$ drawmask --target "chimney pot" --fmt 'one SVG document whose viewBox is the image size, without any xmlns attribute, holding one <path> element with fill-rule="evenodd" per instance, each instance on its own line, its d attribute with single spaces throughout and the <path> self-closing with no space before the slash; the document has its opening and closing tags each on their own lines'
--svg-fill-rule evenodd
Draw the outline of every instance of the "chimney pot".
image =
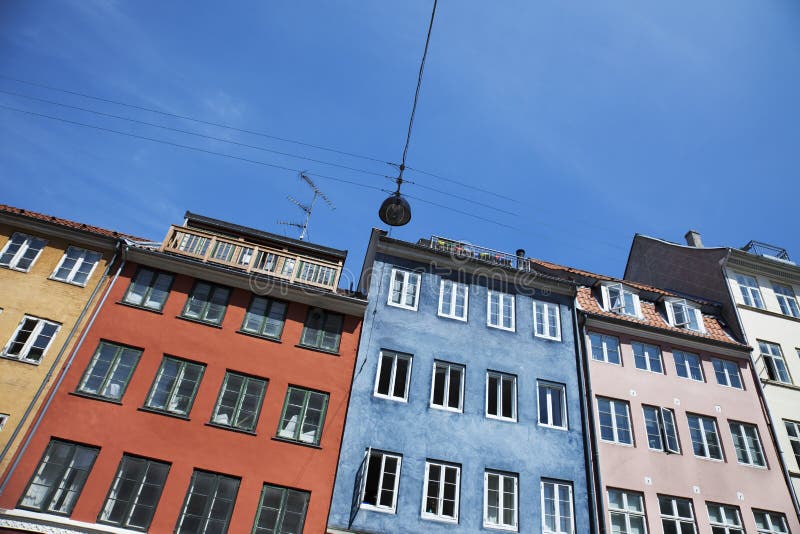
<svg viewBox="0 0 800 534">
<path fill-rule="evenodd" d="M 701 234 L 694 230 L 689 230 L 685 235 L 685 239 L 688 246 L 699 248 L 703 248 L 703 244 L 701 238 Z"/>
</svg>

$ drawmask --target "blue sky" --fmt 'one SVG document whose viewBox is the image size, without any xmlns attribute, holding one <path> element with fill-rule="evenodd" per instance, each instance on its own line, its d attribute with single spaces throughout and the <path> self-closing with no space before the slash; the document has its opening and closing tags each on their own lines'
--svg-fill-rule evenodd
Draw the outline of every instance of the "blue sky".
<svg viewBox="0 0 800 534">
<path fill-rule="evenodd" d="M 413 241 L 434 233 L 510 252 L 524 247 L 531 256 L 620 276 L 635 232 L 681 242 L 688 228 L 700 230 L 706 245 L 741 246 L 752 238 L 780 245 L 800 260 L 797 218 L 800 152 L 800 4 L 791 1 L 603 2 L 440 0 L 407 164 L 514 199 L 509 200 L 409 171 L 404 192 L 505 226 L 412 200 L 413 221 L 391 235 Z M 0 74 L 106 98 L 396 162 L 400 160 L 431 1 L 241 2 L 225 3 L 88 0 L 37 2 L 7 0 L 0 4 Z M 188 210 L 295 237 L 296 233 L 276 223 L 301 217 L 285 196 L 309 197 L 295 173 L 85 128 L 0 108 L 0 202 L 157 239 Z M 2 105 L 385 188 L 393 186 L 384 178 L 86 113 L 0 93 Z M 314 242 L 350 250 L 349 268 L 359 270 L 371 226 L 380 226 L 376 211 L 385 193 L 315 177 L 337 209 L 318 208 L 312 218 L 310 238 Z M 396 171 L 387 165 L 126 108 L 0 79 L 0 89 L 390 175 Z M 442 195 L 419 186 L 434 187 L 482 204 Z"/>
</svg>

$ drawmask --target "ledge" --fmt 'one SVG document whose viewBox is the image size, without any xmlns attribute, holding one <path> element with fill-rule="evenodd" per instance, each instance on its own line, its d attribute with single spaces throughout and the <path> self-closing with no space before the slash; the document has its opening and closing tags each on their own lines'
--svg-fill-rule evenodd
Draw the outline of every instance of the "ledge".
<svg viewBox="0 0 800 534">
<path fill-rule="evenodd" d="M 274 436 L 270 439 L 272 440 L 285 443 L 302 446 L 314 449 L 321 450 L 322 448 L 321 446 L 302 442 L 280 437 L 278 436 Z"/>
<path fill-rule="evenodd" d="M 11 361 L 19 362 L 20 363 L 29 365 L 36 366 L 40 365 L 41 361 L 39 362 L 35 362 L 15 357 L 9 356 L 3 353 L 4 354 L 0 354 L 0 358 Z"/>
<path fill-rule="evenodd" d="M 128 307 L 161 315 L 163 315 L 163 310 L 158 310 L 138 305 L 130 303 L 123 301 L 115 301 L 115 305 L 116 304 Z"/>
<path fill-rule="evenodd" d="M 113 404 L 122 406 L 120 405 L 124 404 L 119 400 L 109 398 L 78 391 L 71 391 L 67 394 L 71 395 L 84 398 Z"/>
<path fill-rule="evenodd" d="M 161 415 L 170 417 L 186 421 L 190 421 L 190 417 L 182 415 L 156 409 L 145 406 L 143 406 L 136 409 L 139 411 Z"/>
<path fill-rule="evenodd" d="M 275 343 L 281 344 L 282 342 L 281 338 L 276 338 L 269 336 L 264 335 L 239 329 L 235 331 L 238 335 L 239 334 L 256 338 L 261 339 Z"/>
<path fill-rule="evenodd" d="M 743 304 L 737 303 L 738 308 L 760 313 L 774 317 L 788 320 L 800 323 L 800 318 L 798 318 L 769 310 Z"/>
<path fill-rule="evenodd" d="M 295 347 L 301 348 L 307 350 L 318 352 L 335 356 L 340 356 L 339 351 L 331 351 L 311 346 L 300 344 L 296 344 Z"/>
<path fill-rule="evenodd" d="M 233 427 L 219 424 L 211 422 L 208 422 L 204 425 L 207 426 L 229 431 L 240 433 L 253 436 L 257 436 L 257 433 L 253 431 L 240 429 Z"/>
<path fill-rule="evenodd" d="M 800 391 L 800 386 L 795 385 L 774 380 L 767 378 L 760 378 L 762 384 L 767 385 L 777 386 L 796 391 Z"/>
<path fill-rule="evenodd" d="M 222 325 L 202 320 L 192 318 L 181 315 L 177 315 L 176 318 L 182 320 L 189 322 L 207 326 L 215 328 L 222 329 Z"/>
</svg>

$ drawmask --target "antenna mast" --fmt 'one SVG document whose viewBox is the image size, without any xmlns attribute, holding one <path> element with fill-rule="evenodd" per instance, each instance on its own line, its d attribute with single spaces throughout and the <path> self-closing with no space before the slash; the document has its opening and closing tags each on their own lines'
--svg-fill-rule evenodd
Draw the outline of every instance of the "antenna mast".
<svg viewBox="0 0 800 534">
<path fill-rule="evenodd" d="M 299 239 L 304 240 L 308 235 L 308 229 L 313 209 L 317 199 L 322 199 L 332 211 L 336 209 L 332 202 L 303 171 L 299 175 L 300 179 L 306 183 L 313 192 L 313 197 L 309 203 L 305 204 L 291 196 L 287 196 L 287 199 L 298 207 L 305 215 L 303 223 L 287 221 L 278 221 L 280 224 L 297 228 L 301 231 Z"/>
</svg>

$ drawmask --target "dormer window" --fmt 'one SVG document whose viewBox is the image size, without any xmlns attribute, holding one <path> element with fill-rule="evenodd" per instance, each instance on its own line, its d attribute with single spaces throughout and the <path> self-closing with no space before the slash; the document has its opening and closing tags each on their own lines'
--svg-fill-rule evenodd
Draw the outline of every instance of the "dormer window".
<svg viewBox="0 0 800 534">
<path fill-rule="evenodd" d="M 609 284 L 601 286 L 605 310 L 635 317 L 640 317 L 639 296 L 621 284 Z"/>
<path fill-rule="evenodd" d="M 665 301 L 668 318 L 670 325 L 677 327 L 685 328 L 699 332 L 704 332 L 703 326 L 702 315 L 699 309 L 691 305 L 684 299 L 674 299 Z"/>
</svg>

